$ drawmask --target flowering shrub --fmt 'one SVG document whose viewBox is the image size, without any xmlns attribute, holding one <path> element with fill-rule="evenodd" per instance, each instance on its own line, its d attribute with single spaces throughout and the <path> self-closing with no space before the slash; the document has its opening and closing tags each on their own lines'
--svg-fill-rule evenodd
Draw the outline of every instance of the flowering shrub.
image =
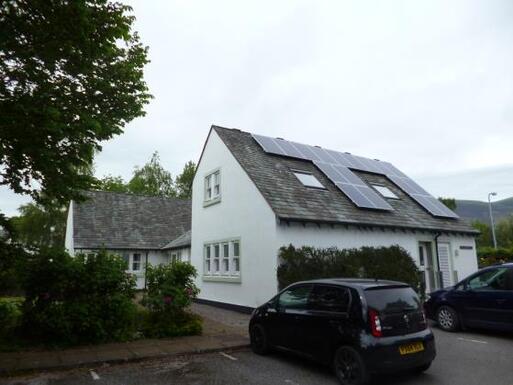
<svg viewBox="0 0 513 385">
<path fill-rule="evenodd" d="M 27 265 L 24 287 L 26 298 L 23 308 L 23 330 L 32 338 L 47 343 L 62 345 L 111 341 L 121 341 L 131 339 L 135 331 L 136 306 L 132 301 L 135 291 L 135 279 L 125 272 L 126 262 L 120 257 L 103 252 L 93 255 L 72 257 L 63 251 L 48 251 L 36 256 Z"/>
<path fill-rule="evenodd" d="M 186 311 L 186 308 L 191 305 L 192 301 L 200 291 L 195 285 L 193 280 L 196 275 L 196 271 L 194 267 L 188 263 L 182 262 L 173 262 L 172 264 L 155 266 L 148 265 L 146 278 L 147 280 L 147 292 L 143 299 L 143 303 L 148 311 L 144 328 L 144 334 L 151 337 L 165 337 L 183 335 L 197 334 L 201 333 L 201 320 L 196 316 Z"/>
</svg>

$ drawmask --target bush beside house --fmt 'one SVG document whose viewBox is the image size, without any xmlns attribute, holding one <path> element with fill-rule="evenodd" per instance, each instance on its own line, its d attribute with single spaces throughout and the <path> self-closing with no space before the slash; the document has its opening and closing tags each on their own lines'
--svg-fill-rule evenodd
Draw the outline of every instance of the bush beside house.
<svg viewBox="0 0 513 385">
<path fill-rule="evenodd" d="M 478 249 L 478 260 L 480 268 L 496 264 L 499 264 L 509 262 L 513 262 L 513 248 L 498 248 L 496 249 L 492 247 L 482 247 Z"/>
<path fill-rule="evenodd" d="M 193 279 L 196 275 L 196 270 L 191 264 L 184 262 L 173 262 L 172 264 L 147 267 L 147 291 L 143 299 L 143 305 L 147 308 L 146 320 L 143 329 L 144 335 L 151 337 L 170 337 L 182 335 L 191 335 L 200 334 L 202 329 L 201 319 L 197 316 L 186 311 L 200 290 L 194 285 Z"/>
<path fill-rule="evenodd" d="M 415 289 L 420 290 L 420 272 L 415 263 L 407 251 L 399 246 L 381 247 L 363 247 L 359 249 L 342 249 L 332 248 L 320 249 L 306 246 L 299 248 L 289 245 L 281 248 L 279 253 L 280 263 L 277 272 L 280 289 L 298 281 L 313 279 L 341 277 L 348 278 L 374 278 L 394 280 L 408 283 Z"/>
</svg>

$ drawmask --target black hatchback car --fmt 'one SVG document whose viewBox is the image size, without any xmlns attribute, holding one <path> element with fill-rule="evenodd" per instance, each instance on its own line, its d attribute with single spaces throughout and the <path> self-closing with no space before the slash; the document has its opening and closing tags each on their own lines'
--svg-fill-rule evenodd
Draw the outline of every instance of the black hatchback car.
<svg viewBox="0 0 513 385">
<path fill-rule="evenodd" d="M 249 331 L 252 350 L 258 354 L 264 354 L 273 349 L 292 351 L 327 364 L 332 365 L 341 384 L 362 384 L 367 383 L 373 373 L 406 370 L 421 372 L 428 369 L 436 354 L 434 337 L 427 325 L 420 301 L 413 289 L 404 283 L 380 280 L 346 279 L 327 279 L 299 282 L 292 285 L 283 290 L 267 303 L 254 310 L 249 326 Z"/>
<path fill-rule="evenodd" d="M 464 279 L 453 287 L 442 289 L 429 294 L 429 298 L 424 305 L 428 318 L 435 320 L 441 329 L 448 331 L 456 331 L 463 327 L 485 328 L 503 331 L 513 331 L 513 262 L 485 268 Z"/>
</svg>

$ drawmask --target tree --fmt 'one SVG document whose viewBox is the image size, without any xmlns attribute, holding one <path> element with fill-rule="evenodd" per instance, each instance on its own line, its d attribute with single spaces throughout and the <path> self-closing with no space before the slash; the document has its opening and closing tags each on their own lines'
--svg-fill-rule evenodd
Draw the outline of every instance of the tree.
<svg viewBox="0 0 513 385">
<path fill-rule="evenodd" d="M 132 178 L 128 183 L 128 188 L 131 193 L 157 196 L 176 197 L 176 192 L 174 186 L 173 178 L 170 172 L 164 169 L 160 163 L 158 152 L 154 152 L 150 161 L 141 168 L 135 167 Z"/>
<path fill-rule="evenodd" d="M 192 198 L 192 185 L 196 169 L 196 164 L 192 161 L 188 161 L 185 165 L 181 174 L 176 178 L 175 182 L 175 186 L 177 197 L 182 198 L 188 198 L 188 199 Z"/>
<path fill-rule="evenodd" d="M 454 211 L 455 209 L 456 211 L 457 205 L 456 200 L 453 198 L 448 198 L 440 197 L 437 199 L 445 205 L 445 206 Z"/>
<path fill-rule="evenodd" d="M 476 239 L 476 243 L 478 248 L 487 247 L 493 247 L 493 245 L 491 233 L 491 229 L 489 225 L 478 220 L 474 220 L 472 223 L 473 228 L 480 232 L 480 234 Z"/>
<path fill-rule="evenodd" d="M 143 77 L 143 68 L 147 61 L 147 48 L 142 45 L 137 34 L 132 30 L 134 19 L 129 6 L 104 0 L 3 0 L 0 6 L 0 151 L 0 185 L 7 185 L 17 193 L 30 194 L 36 201 L 46 197 L 64 202 L 79 198 L 81 190 L 90 189 L 95 179 L 84 170 L 91 166 L 95 151 L 101 150 L 100 142 L 122 133 L 125 124 L 135 118 L 144 115 L 143 107 L 151 97 Z"/>
<path fill-rule="evenodd" d="M 129 192 L 128 184 L 126 184 L 121 176 L 117 176 L 107 175 L 98 181 L 97 188 L 102 191 L 121 192 Z"/>
<path fill-rule="evenodd" d="M 44 248 L 63 248 L 64 244 L 66 225 L 66 218 L 67 210 L 66 206 L 55 203 L 47 203 L 44 205 L 36 203 L 30 203 L 23 205 L 18 208 L 20 215 L 16 217 L 11 218 L 11 222 L 14 229 L 14 239 L 27 247 L 39 249 Z"/>
</svg>

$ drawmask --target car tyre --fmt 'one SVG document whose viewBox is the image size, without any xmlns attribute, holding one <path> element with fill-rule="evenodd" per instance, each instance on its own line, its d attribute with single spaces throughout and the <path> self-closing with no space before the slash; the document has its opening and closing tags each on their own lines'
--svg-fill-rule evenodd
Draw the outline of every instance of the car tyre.
<svg viewBox="0 0 513 385">
<path fill-rule="evenodd" d="M 264 355 L 270 352 L 270 346 L 268 340 L 268 336 L 266 332 L 264 327 L 260 324 L 253 324 L 250 329 L 250 345 L 253 352 L 260 355 Z"/>
<path fill-rule="evenodd" d="M 444 305 L 439 307 L 436 313 L 436 318 L 438 325 L 442 330 L 450 332 L 454 332 L 459 330 L 460 326 L 460 321 L 457 312 L 453 308 L 449 306 Z"/>
<path fill-rule="evenodd" d="M 335 352 L 333 365 L 338 381 L 343 385 L 366 385 L 370 380 L 370 374 L 359 352 L 350 346 L 342 346 Z"/>
</svg>

